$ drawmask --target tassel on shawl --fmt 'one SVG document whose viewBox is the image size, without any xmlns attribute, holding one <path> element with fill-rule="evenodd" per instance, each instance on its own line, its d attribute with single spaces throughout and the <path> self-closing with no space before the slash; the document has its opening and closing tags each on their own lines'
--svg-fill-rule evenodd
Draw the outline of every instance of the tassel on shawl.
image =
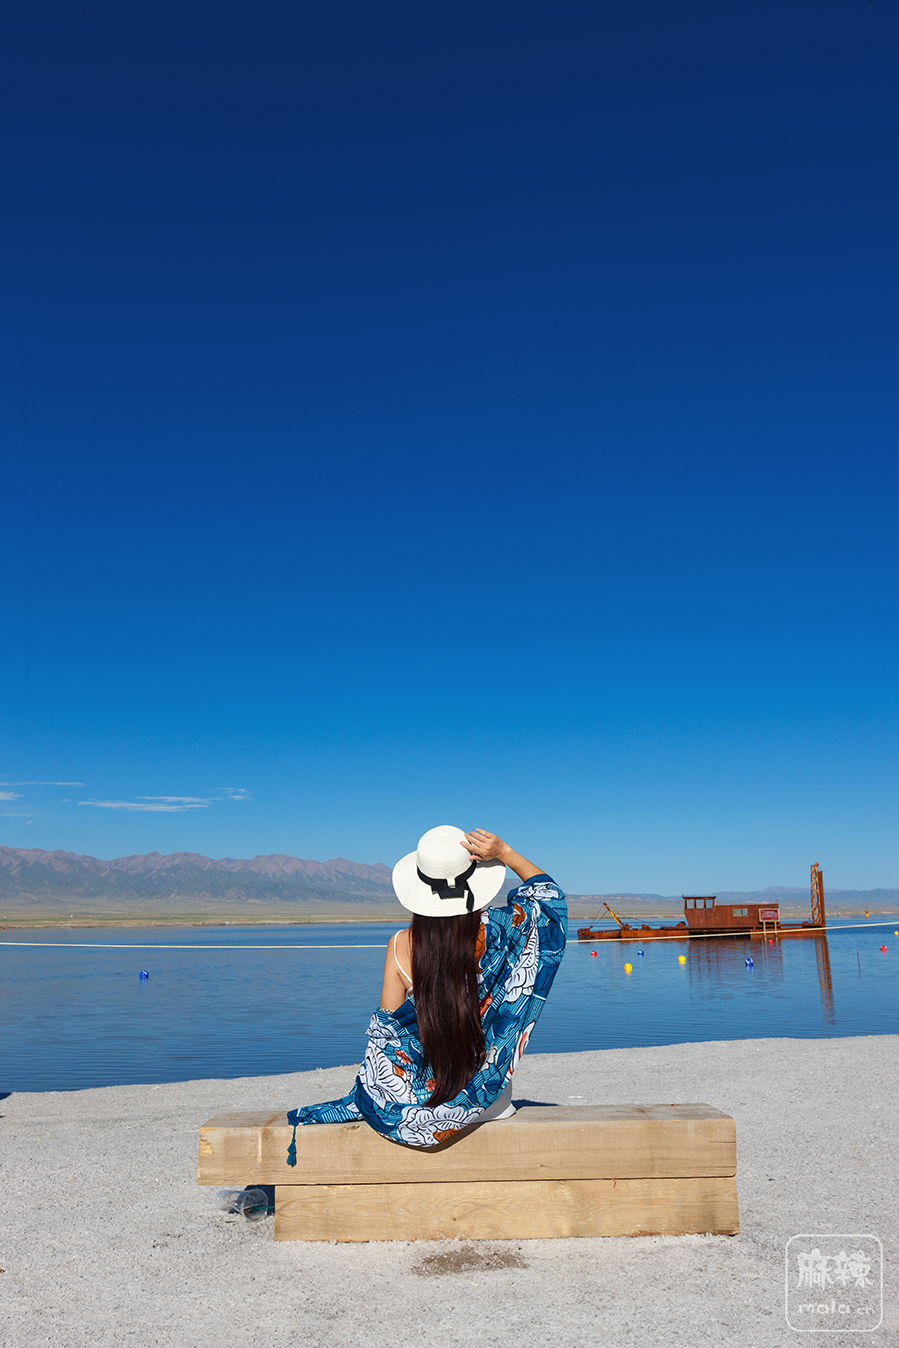
<svg viewBox="0 0 899 1348">
<path fill-rule="evenodd" d="M 296 1167 L 296 1132 L 299 1120 L 296 1117 L 298 1111 L 294 1110 L 288 1113 L 287 1118 L 293 1129 L 292 1137 L 287 1154 L 287 1165 L 291 1167 Z"/>
</svg>

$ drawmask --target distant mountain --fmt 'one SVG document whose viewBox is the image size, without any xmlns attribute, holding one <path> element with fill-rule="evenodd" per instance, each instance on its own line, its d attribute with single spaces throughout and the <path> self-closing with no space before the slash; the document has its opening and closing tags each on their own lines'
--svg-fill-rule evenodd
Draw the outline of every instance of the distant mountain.
<svg viewBox="0 0 899 1348">
<path fill-rule="evenodd" d="M 214 859 L 195 853 L 182 852 L 164 855 L 157 852 L 105 860 L 68 852 L 0 847 L 0 903 L 5 907 L 43 909 L 90 906 L 107 912 L 112 907 L 148 909 L 248 903 L 290 907 L 296 905 L 323 906 L 336 900 L 349 904 L 394 902 L 390 869 L 383 864 L 366 865 L 339 858 L 323 862 L 276 854 L 245 859 Z"/>
<path fill-rule="evenodd" d="M 894 911 L 899 903 L 899 888 L 877 888 L 868 890 L 844 889 L 829 890 L 825 888 L 825 905 L 842 908 L 855 907 L 882 909 L 885 905 Z M 810 906 L 810 888 L 770 887 L 763 890 L 750 892 L 734 891 L 721 891 L 718 895 L 719 899 L 726 902 L 752 902 L 779 901 L 784 904 Z"/>
<path fill-rule="evenodd" d="M 66 917 L 71 913 L 139 918 L 145 915 L 233 913 L 244 904 L 261 916 L 263 910 L 298 916 L 340 909 L 363 912 L 395 906 L 390 867 L 382 864 L 365 864 L 338 858 L 323 862 L 274 853 L 246 859 L 208 857 L 190 852 L 140 854 L 106 860 L 69 852 L 0 847 L 0 913 L 21 918 L 29 914 Z M 586 914 L 608 902 L 626 918 L 630 907 L 680 909 L 681 895 L 635 894 L 569 895 L 572 908 Z M 831 908 L 899 909 L 899 889 L 833 890 L 825 894 Z M 717 891 L 721 902 L 780 902 L 786 907 L 809 906 L 807 888 L 771 887 L 758 891 Z"/>
<path fill-rule="evenodd" d="M 869 890 L 825 890 L 825 907 L 831 909 L 859 909 L 899 911 L 899 888 L 877 888 Z M 810 890 L 806 887 L 771 886 L 757 891 L 734 891 L 716 890 L 715 895 L 719 903 L 779 903 L 784 908 L 810 908 Z M 665 909 L 682 908 L 683 895 L 635 894 L 608 894 L 568 896 L 577 900 L 579 907 L 588 909 L 592 903 L 599 909 L 606 902 L 625 918 L 629 906 L 650 906 Z"/>
</svg>

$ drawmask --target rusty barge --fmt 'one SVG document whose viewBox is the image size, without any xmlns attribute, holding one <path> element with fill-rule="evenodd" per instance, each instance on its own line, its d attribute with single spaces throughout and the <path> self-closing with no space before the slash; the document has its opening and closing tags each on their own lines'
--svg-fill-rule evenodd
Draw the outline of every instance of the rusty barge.
<svg viewBox="0 0 899 1348">
<path fill-rule="evenodd" d="M 655 927 L 646 925 L 634 926 L 622 919 L 607 903 L 602 904 L 617 924 L 614 929 L 601 929 L 594 926 L 578 928 L 578 941 L 618 940 L 643 942 L 658 939 L 689 939 L 726 936 L 743 937 L 755 940 L 800 936 L 816 936 L 826 932 L 823 884 L 823 872 L 815 862 L 811 868 L 811 920 L 802 922 L 781 922 L 779 903 L 718 904 L 716 896 L 684 896 L 684 919 L 675 925 Z"/>
</svg>

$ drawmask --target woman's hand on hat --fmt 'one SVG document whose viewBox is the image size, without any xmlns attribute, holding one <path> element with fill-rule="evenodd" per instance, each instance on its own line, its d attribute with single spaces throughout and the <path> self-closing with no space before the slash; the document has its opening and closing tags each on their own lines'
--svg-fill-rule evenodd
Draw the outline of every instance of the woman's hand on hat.
<svg viewBox="0 0 899 1348">
<path fill-rule="evenodd" d="M 479 861 L 486 861 L 494 859 L 503 859 L 509 850 L 507 845 L 499 836 L 482 829 L 474 829 L 465 834 L 462 844 L 473 858 Z"/>
<path fill-rule="evenodd" d="M 510 868 L 525 882 L 534 876 L 545 874 L 540 867 L 529 861 L 516 852 L 506 843 L 496 835 L 481 829 L 475 829 L 465 834 L 461 844 L 476 861 L 487 861 L 497 859 Z"/>
</svg>

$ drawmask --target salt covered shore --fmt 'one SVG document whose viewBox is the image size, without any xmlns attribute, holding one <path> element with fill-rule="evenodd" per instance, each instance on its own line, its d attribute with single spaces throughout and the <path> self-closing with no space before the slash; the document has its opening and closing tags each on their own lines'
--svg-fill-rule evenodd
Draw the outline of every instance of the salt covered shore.
<svg viewBox="0 0 899 1348">
<path fill-rule="evenodd" d="M 565 1103 L 704 1101 L 736 1116 L 741 1230 L 739 1236 L 338 1245 L 273 1242 L 272 1219 L 253 1224 L 217 1211 L 214 1191 L 195 1185 L 198 1126 L 223 1109 L 297 1105 L 337 1096 L 348 1090 L 355 1069 L 341 1068 L 283 1076 L 12 1095 L 0 1100 L 0 1153 L 3 1177 L 0 1233 L 0 1342 L 9 1345 L 217 1346 L 228 1342 L 378 1348 L 391 1344 L 501 1346 L 512 1344 L 583 1345 L 776 1345 L 814 1342 L 895 1344 L 899 1335 L 899 1124 L 899 1035 L 825 1040 L 768 1039 L 525 1057 L 516 1080 L 516 1099 Z M 873 1233 L 884 1245 L 884 1320 L 875 1333 L 798 1335 L 784 1319 L 784 1248 L 789 1236 L 810 1233 Z"/>
</svg>

